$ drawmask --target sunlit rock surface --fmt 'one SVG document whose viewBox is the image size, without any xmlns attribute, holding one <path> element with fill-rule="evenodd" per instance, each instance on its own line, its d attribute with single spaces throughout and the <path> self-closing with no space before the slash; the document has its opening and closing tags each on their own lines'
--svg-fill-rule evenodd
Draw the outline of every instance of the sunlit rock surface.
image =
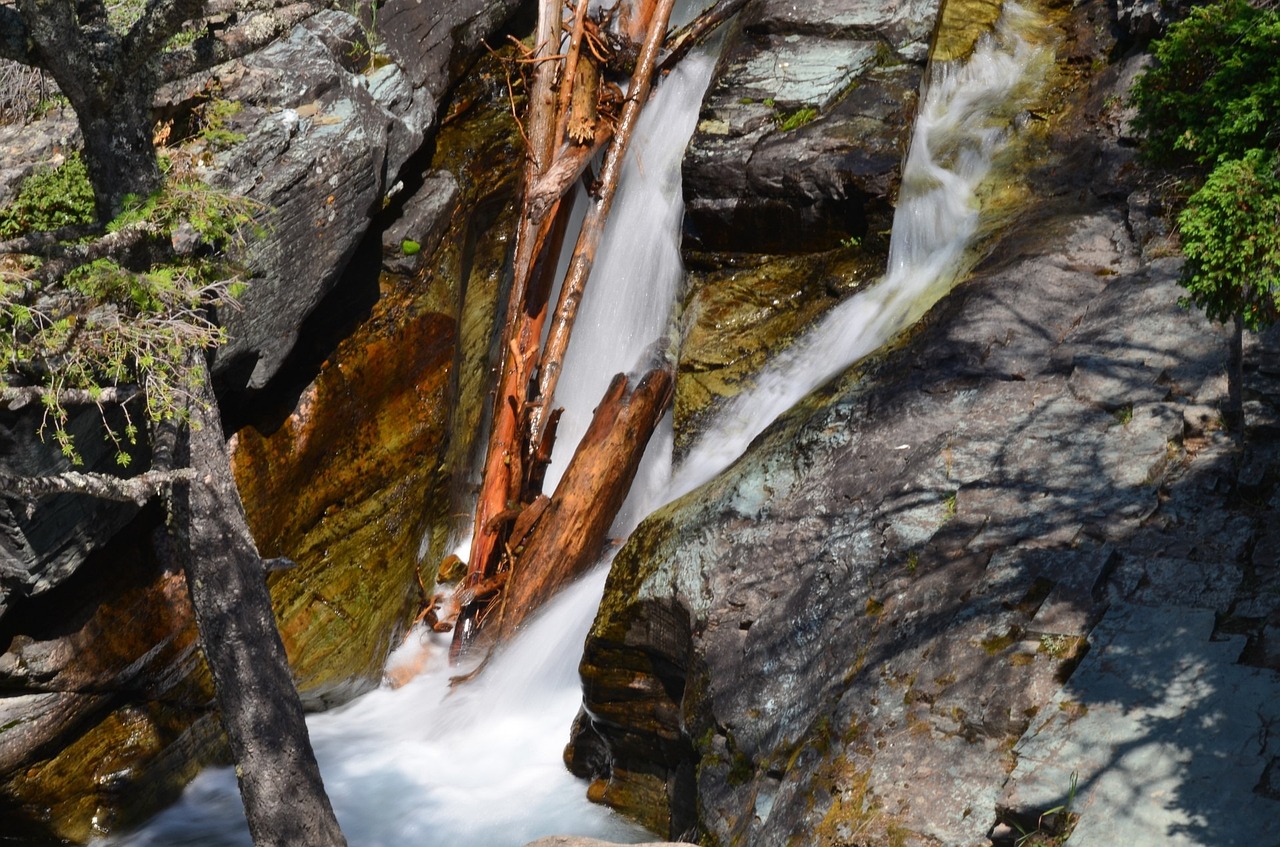
<svg viewBox="0 0 1280 847">
<path fill-rule="evenodd" d="M 1027 761 L 1026 791 L 1007 781 L 1021 750 L 1063 749 L 1085 737 L 1070 730 L 1074 707 L 1109 697 L 1083 677 L 1079 689 L 1063 689 L 1111 603 L 1141 604 L 1174 616 L 1190 605 L 1206 622 L 1236 606 L 1265 521 L 1218 499 L 1198 510 L 1202 494 L 1234 485 L 1230 442 L 1202 413 L 1225 400 L 1223 331 L 1178 306 L 1177 262 L 1164 257 L 1143 210 L 1127 200 L 1136 171 L 1114 133 L 1118 71 L 1104 70 L 1110 9 L 1083 3 L 1062 19 L 1057 69 L 1016 153 L 1031 160 L 1030 192 L 985 192 L 1000 224 L 981 233 L 985 261 L 898 343 L 819 390 L 763 433 L 744 457 L 709 484 L 647 518 L 617 557 L 582 663 L 585 708 L 568 755 L 579 773 L 594 780 L 589 794 L 673 835 L 724 845 L 848 844 L 973 845 L 1018 834 L 1001 821 L 1031 821 L 1065 797 L 1068 762 Z M 1265 791 L 1269 749 L 1251 754 L 1233 802 L 1243 806 Z M 1265 702 L 1257 675 L 1245 672 L 1251 701 Z M 1250 609 L 1252 632 L 1277 604 Z M 1028 728 L 1044 734 L 1020 743 Z"/>
<path fill-rule="evenodd" d="M 254 278 L 241 310 L 224 316 L 232 340 L 219 354 L 214 371 L 227 386 L 252 391 L 265 387 L 293 349 L 301 323 L 336 284 L 405 163 L 437 127 L 438 111 L 451 83 L 467 68 L 483 38 L 504 23 L 518 4 L 512 0 L 434 4 L 395 0 L 380 6 L 372 30 L 381 43 L 372 47 L 364 25 L 344 12 L 325 10 L 264 50 L 221 70 L 213 92 L 245 104 L 245 110 L 231 119 L 227 128 L 249 136 L 216 158 L 217 182 L 265 204 L 270 232 L 262 242 L 251 247 L 248 259 Z M 199 94 L 197 90 L 179 90 L 169 95 L 175 100 Z"/>
</svg>

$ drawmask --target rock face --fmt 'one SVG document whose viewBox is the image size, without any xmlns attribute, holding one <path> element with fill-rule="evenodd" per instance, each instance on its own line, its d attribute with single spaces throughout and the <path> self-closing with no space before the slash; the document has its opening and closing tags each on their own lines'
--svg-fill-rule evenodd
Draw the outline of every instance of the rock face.
<svg viewBox="0 0 1280 847">
<path fill-rule="evenodd" d="M 221 381 L 232 390 L 268 380 L 289 352 L 300 321 L 338 279 L 396 176 L 425 192 L 409 199 L 394 238 L 420 244 L 418 278 L 386 276 L 374 294 L 374 313 L 328 364 L 289 417 L 239 434 L 238 472 L 250 520 L 263 553 L 293 558 L 297 566 L 271 576 L 276 610 L 304 696 L 315 708 L 341 701 L 377 682 L 389 642 L 411 619 L 419 601 L 419 575 L 430 589 L 435 563 L 418 546 L 438 548 L 437 513 L 448 513 L 452 449 L 464 453 L 475 425 L 455 410 L 455 397 L 486 366 L 487 338 L 506 245 L 492 225 L 510 203 L 510 170 L 494 166 L 518 155 L 501 76 L 489 70 L 468 81 L 468 102 L 499 98 L 500 107 L 472 109 L 440 130 L 435 113 L 446 91 L 473 59 L 478 40 L 505 19 L 515 3 L 391 4 L 399 36 L 418 29 L 431 37 L 401 46 L 413 60 L 356 64 L 364 32 L 347 14 L 323 12 L 262 52 L 222 71 L 222 97 L 242 97 L 245 105 L 224 127 L 247 138 L 212 157 L 224 181 L 270 205 L 275 226 L 249 256 L 260 272 L 243 311 L 228 320 L 236 340 L 222 359 Z M 60 496 L 28 511 L 15 502 L 0 503 L 0 600 L 0 827 L 6 836 L 79 841 L 129 824 L 171 800 L 200 767 L 225 754 L 181 574 L 164 571 L 162 512 Z M 38 421 L 4 413 L 0 457 L 7 470 L 34 474 L 60 469 L 34 434 Z M 426 176 L 402 167 L 430 133 L 436 135 L 435 171 Z M 83 419 L 85 459 L 94 466 L 96 410 Z M 469 428 L 452 440 L 445 430 L 456 423 Z"/>
<path fill-rule="evenodd" d="M 1108 129 L 1123 69 L 1082 73 L 1109 50 L 1109 11 L 1087 2 L 1059 17 L 1058 70 L 1042 108 L 1050 133 L 1020 150 L 1040 164 L 1029 183 L 1036 203 L 1004 209 L 1005 227 L 987 236 L 984 264 L 903 339 L 814 394 L 774 424 L 720 477 L 646 519 L 617 557 L 582 662 L 585 708 L 568 755 L 577 772 L 595 780 L 590 793 L 667 834 L 720 845 L 857 844 L 963 845 L 1005 843 L 1001 821 L 1035 825 L 1040 813 L 1064 801 L 1073 764 L 1083 786 L 1107 766 L 1097 758 L 1058 761 L 1043 752 L 1079 749 L 1089 734 L 1060 728 L 1115 693 L 1109 677 L 1126 645 L 1157 638 L 1150 628 L 1161 615 L 1196 621 L 1188 637 L 1208 641 L 1214 614 L 1242 607 L 1241 577 L 1266 523 L 1204 496 L 1234 484 L 1230 442 L 1204 412 L 1223 402 L 1224 334 L 1197 314 L 1179 309 L 1178 266 L 1160 237 L 1135 242 L 1134 233 L 1153 233 L 1142 202 L 1130 202 L 1131 155 Z M 1247 806 L 1268 789 L 1270 747 L 1249 758 L 1230 805 Z M 1062 689 L 1106 615 L 1097 643 L 1113 656 L 1085 674 L 1073 695 Z M 1257 707 L 1276 683 L 1240 669 L 1224 675 Z M 1274 599 L 1248 611 L 1261 658 Z M 1219 677 L 1169 667 L 1192 688 Z M 1280 464 L 1262 458 L 1251 478 L 1273 480 Z M 1225 734 L 1196 755 L 1235 750 Z M 1161 643 L 1148 651 L 1157 663 L 1177 651 Z M 1226 663 L 1241 652 L 1201 649 Z M 1186 805 L 1222 816 L 1222 805 Z M 724 85 L 712 96 L 733 99 Z"/>
<path fill-rule="evenodd" d="M 404 164 L 436 127 L 438 107 L 449 85 L 472 58 L 481 38 L 506 21 L 517 2 L 434 4 L 394 0 L 380 7 L 376 43 L 354 17 L 337 11 L 322 12 L 270 47 L 222 72 L 218 80 L 221 95 L 246 105 L 228 127 L 248 129 L 248 138 L 216 159 L 221 184 L 265 204 L 270 236 L 250 250 L 248 261 L 255 274 L 241 309 L 224 316 L 232 341 L 220 351 L 216 371 L 229 387 L 256 390 L 268 384 L 293 347 L 303 320 L 335 285 Z"/>
<path fill-rule="evenodd" d="M 938 3 L 879 3 L 838 0 L 801 4 L 771 0 L 758 0 L 747 7 L 731 30 L 683 167 L 689 247 L 701 250 L 794 253 L 834 247 L 844 237 L 860 238 L 889 228 L 899 166 L 904 155 Z"/>
</svg>

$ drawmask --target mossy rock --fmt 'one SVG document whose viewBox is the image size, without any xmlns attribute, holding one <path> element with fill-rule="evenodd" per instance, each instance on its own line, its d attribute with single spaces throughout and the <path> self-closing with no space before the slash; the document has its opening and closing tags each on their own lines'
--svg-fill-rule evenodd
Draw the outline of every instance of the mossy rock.
<svg viewBox="0 0 1280 847">
<path fill-rule="evenodd" d="M 712 254 L 691 257 L 690 292 L 684 307 L 684 328 L 674 404 L 677 450 L 692 444 L 709 414 L 725 400 L 748 388 L 755 373 L 831 308 L 877 278 L 883 268 L 888 244 L 872 239 L 868 243 L 805 256 L 763 256 L 748 254 Z"/>
</svg>

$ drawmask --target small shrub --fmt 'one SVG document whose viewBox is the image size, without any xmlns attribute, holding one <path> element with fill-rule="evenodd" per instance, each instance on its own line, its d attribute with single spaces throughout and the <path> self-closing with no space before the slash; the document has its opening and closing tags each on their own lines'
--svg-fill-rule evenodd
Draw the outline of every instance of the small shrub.
<svg viewBox="0 0 1280 847">
<path fill-rule="evenodd" d="M 1203 186 L 1190 197 L 1178 220 L 1184 254 L 1183 284 L 1188 292 L 1187 300 L 1203 308 L 1209 317 L 1223 322 L 1239 314 L 1250 330 L 1265 328 L 1280 318 L 1280 181 L 1276 154 L 1254 149 L 1239 159 L 1222 161 L 1212 170 Z"/>
<path fill-rule="evenodd" d="M 1136 126 L 1145 133 L 1144 156 L 1156 164 L 1175 167 L 1189 165 L 1209 170 L 1223 159 L 1241 159 L 1249 149 L 1276 147 L 1276 119 L 1280 112 L 1280 11 L 1256 8 L 1243 0 L 1227 0 L 1193 9 L 1185 19 L 1172 25 L 1166 34 L 1152 45 L 1157 65 L 1138 79 L 1132 99 L 1138 110 Z"/>
<path fill-rule="evenodd" d="M 24 180 L 14 200 L 0 211 L 0 238 L 11 238 L 24 233 L 56 230 L 63 227 L 92 223 L 95 218 L 94 199 L 86 168 L 79 154 L 70 155 L 58 168 L 39 170 Z"/>
<path fill-rule="evenodd" d="M 100 392 L 103 387 L 134 384 L 143 389 L 146 417 L 151 420 L 184 419 L 189 395 L 200 386 L 191 381 L 198 372 L 186 367 L 189 350 L 213 348 L 225 341 L 225 331 L 215 323 L 209 308 L 233 303 L 245 288 L 222 251 L 227 245 L 242 244 L 256 229 L 254 217 L 261 207 L 251 201 L 219 192 L 188 176 L 172 176 L 168 184 L 149 198 L 129 200 L 123 213 L 106 228 L 114 233 L 142 223 L 157 244 L 172 243 L 176 235 L 191 241 L 192 250 L 145 267 L 126 266 L 109 257 L 84 264 L 45 284 L 13 258 L 0 268 L 0 356 L 6 371 L 24 383 L 45 386 L 43 434 L 48 429 L 64 454 L 76 464 L 81 460 L 67 427 L 70 416 L 58 397 L 69 388 Z M 124 466 L 131 460 L 127 446 L 136 443 L 137 427 L 125 406 L 126 424 L 115 429 L 104 417 L 106 437 L 115 445 L 117 461 Z"/>
<path fill-rule="evenodd" d="M 196 137 L 203 140 L 210 150 L 225 150 L 244 140 L 246 135 L 228 129 L 227 125 L 228 119 L 242 111 L 244 105 L 237 101 L 226 100 L 219 97 L 212 97 L 195 109 Z"/>
</svg>

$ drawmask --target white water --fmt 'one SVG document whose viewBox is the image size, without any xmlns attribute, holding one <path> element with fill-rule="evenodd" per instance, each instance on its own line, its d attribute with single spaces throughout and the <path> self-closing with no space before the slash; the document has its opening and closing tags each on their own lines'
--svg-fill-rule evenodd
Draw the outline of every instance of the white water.
<svg viewBox="0 0 1280 847">
<path fill-rule="evenodd" d="M 434 843 L 485 847 L 516 847 L 545 834 L 582 834 L 623 842 L 648 840 L 650 836 L 585 799 L 585 786 L 565 772 L 560 755 L 581 697 L 576 665 L 606 577 L 603 567 L 558 597 L 475 681 L 450 693 L 443 638 L 414 635 L 391 664 L 425 665 L 421 673 L 401 689 L 385 687 L 308 721 L 328 793 L 352 847 L 410 847 Z M 978 219 L 972 195 L 1008 126 L 991 126 L 986 114 L 1003 112 L 1034 56 L 1030 48 L 1009 37 L 984 42 L 966 68 L 936 68 L 904 172 L 903 198 L 894 224 L 889 273 L 876 286 L 845 303 L 759 377 L 757 388 L 732 405 L 719 425 L 694 447 L 675 480 L 670 480 L 670 425 L 656 436 L 619 527 L 626 530 L 649 509 L 696 486 L 735 459 L 755 435 L 809 391 L 875 348 L 926 309 L 947 288 Z M 680 216 L 678 165 L 711 69 L 710 59 L 689 58 L 656 92 L 641 131 L 579 319 L 557 400 L 570 409 L 560 423 L 560 444 L 576 444 L 611 374 L 641 366 L 647 347 L 664 335 L 682 274 L 677 254 Z M 250 844 L 232 771 L 211 768 L 190 785 L 181 801 L 134 834 L 110 839 L 109 844 L 219 847 Z M 944 150 L 948 171 L 937 162 Z"/>
<path fill-rule="evenodd" d="M 709 480 L 733 462 L 770 423 L 819 386 L 875 350 L 921 316 L 951 287 L 964 266 L 963 254 L 978 226 L 979 210 L 974 193 L 990 172 L 993 157 L 1012 130 L 1009 119 L 1037 75 L 1029 72 L 1049 59 L 1048 51 L 1027 42 L 1018 33 L 1036 25 L 1028 13 L 1008 2 L 996 32 L 982 37 L 968 61 L 933 65 L 932 78 L 918 115 L 894 217 L 887 272 L 878 282 L 833 309 L 812 331 L 774 359 L 756 379 L 753 387 L 727 402 L 705 434 L 693 445 L 667 491 L 672 500 Z"/>
</svg>

